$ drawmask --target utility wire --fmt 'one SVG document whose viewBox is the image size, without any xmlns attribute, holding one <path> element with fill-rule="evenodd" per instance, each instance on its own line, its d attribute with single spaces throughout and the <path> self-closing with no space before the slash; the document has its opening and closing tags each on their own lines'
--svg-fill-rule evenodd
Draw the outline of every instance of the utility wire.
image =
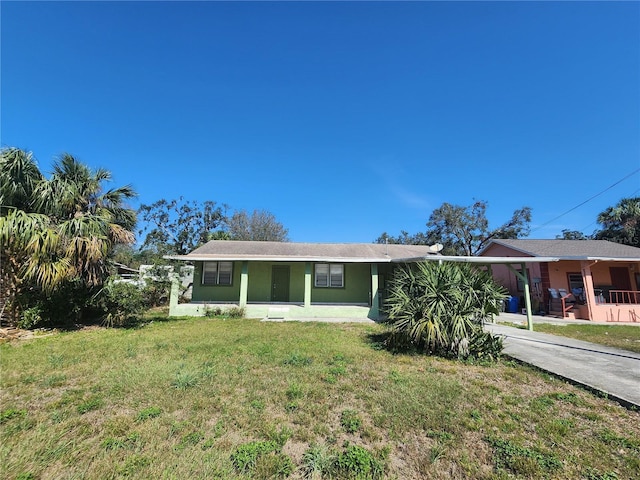
<svg viewBox="0 0 640 480">
<path fill-rule="evenodd" d="M 529 233 L 532 233 L 548 225 L 564 216 L 582 206 L 609 190 L 623 181 L 637 173 L 640 172 L 640 168 L 638 168 L 600 192 L 596 194 L 579 204 L 556 217 L 548 221 L 534 229 Z"/>
</svg>

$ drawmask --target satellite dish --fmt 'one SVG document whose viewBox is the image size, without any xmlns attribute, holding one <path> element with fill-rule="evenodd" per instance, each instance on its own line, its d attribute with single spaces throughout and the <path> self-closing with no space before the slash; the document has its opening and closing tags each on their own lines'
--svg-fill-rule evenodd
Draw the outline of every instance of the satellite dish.
<svg viewBox="0 0 640 480">
<path fill-rule="evenodd" d="M 429 250 L 434 253 L 438 253 L 439 252 L 443 249 L 443 245 L 439 243 L 436 243 L 436 244 L 429 246 Z"/>
</svg>

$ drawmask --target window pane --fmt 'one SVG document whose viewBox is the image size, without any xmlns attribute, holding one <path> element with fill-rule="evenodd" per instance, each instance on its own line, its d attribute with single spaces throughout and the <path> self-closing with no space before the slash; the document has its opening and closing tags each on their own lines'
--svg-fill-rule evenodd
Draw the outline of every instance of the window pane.
<svg viewBox="0 0 640 480">
<path fill-rule="evenodd" d="M 203 265 L 203 269 L 202 284 L 205 285 L 215 285 L 217 278 L 217 262 L 205 262 Z"/>
<path fill-rule="evenodd" d="M 328 287 L 329 266 L 328 264 L 315 264 L 315 287 Z"/>
<path fill-rule="evenodd" d="M 343 287 L 343 264 L 331 264 L 330 267 L 330 287 Z"/>
<path fill-rule="evenodd" d="M 219 271 L 218 284 L 223 285 L 232 285 L 232 274 L 233 262 L 219 262 Z"/>
</svg>

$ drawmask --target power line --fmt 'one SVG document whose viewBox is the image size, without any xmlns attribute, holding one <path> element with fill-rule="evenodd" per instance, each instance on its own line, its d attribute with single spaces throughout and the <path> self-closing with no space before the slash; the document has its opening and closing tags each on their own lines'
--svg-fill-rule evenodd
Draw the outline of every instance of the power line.
<svg viewBox="0 0 640 480">
<path fill-rule="evenodd" d="M 529 232 L 532 233 L 548 225 L 564 216 L 582 206 L 609 190 L 623 181 L 637 173 L 640 172 L 640 168 L 639 168 L 617 181 L 605 189 L 563 213 L 539 226 Z"/>
</svg>

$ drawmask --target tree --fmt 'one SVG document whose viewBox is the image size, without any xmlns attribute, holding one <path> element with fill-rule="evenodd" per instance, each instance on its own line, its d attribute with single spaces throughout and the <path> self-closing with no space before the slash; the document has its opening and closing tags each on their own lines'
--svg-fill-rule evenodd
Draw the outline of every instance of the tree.
<svg viewBox="0 0 640 480">
<path fill-rule="evenodd" d="M 498 356 L 502 348 L 501 340 L 482 330 L 482 321 L 499 313 L 499 306 L 506 294 L 503 288 L 496 284 L 488 273 L 466 264 L 447 262 L 441 264 L 434 262 L 424 262 L 416 264 L 400 266 L 394 271 L 387 301 L 388 318 L 393 330 L 392 342 L 398 345 L 410 344 L 429 353 L 450 357 L 465 358 L 469 356 L 480 358 L 494 358 Z"/>
<path fill-rule="evenodd" d="M 591 238 L 580 231 L 565 229 L 563 229 L 561 235 L 557 235 L 555 239 L 574 240 L 587 240 Z"/>
<path fill-rule="evenodd" d="M 141 248 L 151 248 L 160 255 L 170 254 L 185 255 L 218 235 L 217 230 L 224 226 L 227 205 L 219 206 L 213 201 L 198 202 L 186 200 L 181 196 L 178 200 L 170 200 L 162 199 L 150 205 L 143 205 L 138 209 L 142 220 L 146 225 L 138 234 L 147 233 Z"/>
<path fill-rule="evenodd" d="M 640 197 L 622 198 L 615 206 L 608 208 L 599 214 L 597 218 L 598 223 L 604 227 L 600 230 L 595 232 L 594 237 L 597 239 L 606 240 L 631 246 L 640 247 Z"/>
<path fill-rule="evenodd" d="M 134 242 L 132 230 L 136 220 L 134 211 L 124 206 L 124 201 L 136 194 L 129 186 L 104 191 L 102 183 L 112 178 L 108 171 L 101 169 L 94 172 L 68 154 L 64 154 L 55 162 L 52 177 L 48 181 L 40 172 L 32 154 L 15 148 L 7 148 L 0 151 L 0 199 L 3 205 L 0 214 L 1 293 L 8 303 L 11 321 L 17 321 L 21 310 L 36 298 L 39 292 L 50 294 L 60 288 L 66 282 L 78 282 L 88 288 L 100 286 L 108 274 L 107 259 L 114 245 Z"/>
<path fill-rule="evenodd" d="M 404 230 L 401 230 L 400 234 L 395 237 L 390 235 L 386 232 L 383 232 L 378 238 L 374 240 L 374 243 L 383 244 L 419 245 L 431 245 L 437 243 L 437 241 L 432 241 L 433 239 L 427 234 L 419 232 L 413 235 Z"/>
<path fill-rule="evenodd" d="M 474 256 L 493 239 L 500 238 L 518 238 L 529 234 L 529 224 L 531 220 L 531 209 L 526 207 L 516 210 L 508 221 L 496 229 L 490 229 L 486 215 L 487 201 L 477 201 L 470 206 L 466 207 L 445 203 L 432 212 L 427 224 L 428 234 L 444 245 L 443 254 Z"/>
<path fill-rule="evenodd" d="M 234 240 L 275 241 L 284 242 L 288 241 L 288 231 L 275 217 L 272 213 L 264 210 L 256 210 L 250 215 L 244 210 L 238 210 L 227 221 L 229 239 Z"/>
</svg>

